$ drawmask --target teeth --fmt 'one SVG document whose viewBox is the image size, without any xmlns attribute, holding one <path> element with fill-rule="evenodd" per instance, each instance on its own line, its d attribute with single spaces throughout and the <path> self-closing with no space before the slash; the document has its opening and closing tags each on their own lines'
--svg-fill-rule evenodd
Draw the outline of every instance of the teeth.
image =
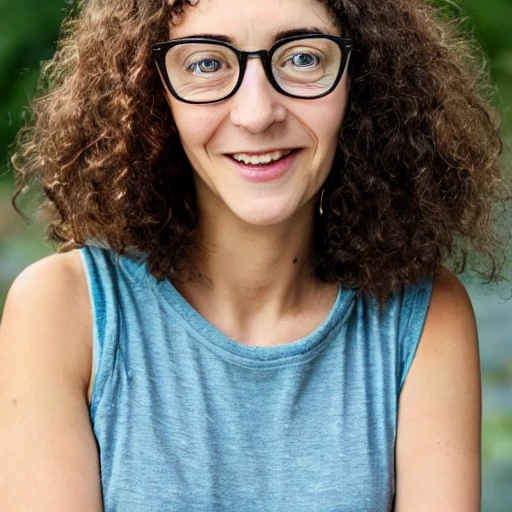
<svg viewBox="0 0 512 512">
<path fill-rule="evenodd" d="M 232 155 L 232 158 L 239 162 L 250 165 L 264 165 L 278 160 L 286 156 L 292 152 L 292 150 L 287 150 L 285 151 L 277 151 L 266 154 L 258 155 L 252 155 L 241 153 Z"/>
</svg>

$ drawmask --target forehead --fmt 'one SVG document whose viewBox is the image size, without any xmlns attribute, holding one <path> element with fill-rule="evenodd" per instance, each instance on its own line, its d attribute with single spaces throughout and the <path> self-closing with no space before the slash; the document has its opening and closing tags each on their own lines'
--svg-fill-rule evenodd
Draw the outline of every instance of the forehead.
<svg viewBox="0 0 512 512">
<path fill-rule="evenodd" d="M 271 44 L 276 38 L 277 34 L 299 29 L 309 29 L 339 36 L 339 31 L 326 7 L 318 0 L 199 0 L 196 5 L 187 5 L 183 16 L 179 24 L 171 26 L 170 31 L 171 38 L 177 38 L 209 34 L 216 34 L 226 36 L 241 47 L 265 44 Z"/>
</svg>

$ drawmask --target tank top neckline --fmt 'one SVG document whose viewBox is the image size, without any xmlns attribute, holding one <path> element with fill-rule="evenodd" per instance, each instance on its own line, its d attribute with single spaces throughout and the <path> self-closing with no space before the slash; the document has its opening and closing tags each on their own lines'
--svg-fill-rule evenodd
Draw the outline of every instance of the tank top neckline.
<svg viewBox="0 0 512 512">
<path fill-rule="evenodd" d="M 308 335 L 293 341 L 271 346 L 253 346 L 244 344 L 231 339 L 205 318 L 188 302 L 168 279 L 158 280 L 151 275 L 144 261 L 136 261 L 123 255 L 120 259 L 122 264 L 132 276 L 139 275 L 146 283 L 151 285 L 158 296 L 185 320 L 189 327 L 200 335 L 200 340 L 220 355 L 237 363 L 251 366 L 292 364 L 302 362 L 311 358 L 324 346 L 331 337 L 329 335 L 335 327 L 343 327 L 346 321 L 356 294 L 355 290 L 345 289 L 340 286 L 334 303 L 324 320 Z"/>
</svg>

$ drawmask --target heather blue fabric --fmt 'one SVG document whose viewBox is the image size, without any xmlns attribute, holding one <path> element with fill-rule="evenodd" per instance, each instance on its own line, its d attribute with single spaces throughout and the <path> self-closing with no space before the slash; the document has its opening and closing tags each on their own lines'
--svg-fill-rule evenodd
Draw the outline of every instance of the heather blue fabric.
<svg viewBox="0 0 512 512">
<path fill-rule="evenodd" d="M 250 347 L 231 340 L 200 316 L 167 280 L 159 282 L 149 274 L 145 265 L 127 257 L 118 257 L 108 250 L 89 247 L 80 251 L 86 269 L 94 315 L 94 383 L 90 414 L 99 449 L 105 512 L 221 511 L 238 512 L 382 512 L 392 510 L 394 491 L 394 452 L 399 392 L 417 348 L 430 298 L 432 282 L 430 278 L 395 295 L 383 308 L 342 288 L 328 317 L 312 334 L 294 342 L 272 347 Z"/>
</svg>

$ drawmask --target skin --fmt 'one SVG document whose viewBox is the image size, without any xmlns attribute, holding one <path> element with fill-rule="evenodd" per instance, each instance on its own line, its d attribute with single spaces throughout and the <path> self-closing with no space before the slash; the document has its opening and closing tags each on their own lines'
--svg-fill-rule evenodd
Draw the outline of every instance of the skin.
<svg viewBox="0 0 512 512">
<path fill-rule="evenodd" d="M 180 102 L 168 94 L 168 100 L 184 149 L 193 167 L 200 213 L 200 228 L 209 251 L 197 257 L 196 265 L 209 280 L 210 286 L 200 283 L 175 284 L 187 300 L 206 318 L 235 340 L 253 345 L 283 343 L 302 337 L 313 330 L 327 314 L 336 297 L 337 287 L 319 282 L 312 274 L 311 249 L 314 210 L 320 189 L 331 168 L 348 97 L 347 73 L 333 92 L 326 97 L 308 101 L 287 97 L 275 91 L 266 78 L 261 60 L 249 60 L 241 87 L 233 97 L 221 103 L 208 105 L 192 105 Z M 247 51 L 270 48 L 281 31 L 315 28 L 326 34 L 340 35 L 340 29 L 333 24 L 325 7 L 315 0 L 290 0 L 254 2 L 242 0 L 233 19 L 230 0 L 205 0 L 187 10 L 184 20 L 170 31 L 171 39 L 208 34 L 218 34 L 229 37 L 237 48 Z M 262 183 L 247 182 L 238 175 L 226 154 L 293 148 L 301 149 L 290 171 L 276 181 Z"/>
<path fill-rule="evenodd" d="M 223 216 L 233 224 L 248 224 L 242 228 L 264 227 L 282 224 L 283 232 L 302 215 L 311 216 L 312 208 L 311 199 L 316 196 L 331 167 L 347 99 L 347 76 L 334 92 L 323 98 L 308 101 L 287 97 L 275 91 L 266 78 L 260 59 L 251 59 L 248 64 L 242 85 L 234 97 L 220 103 L 208 105 L 192 105 L 181 102 L 169 96 L 170 107 L 185 151 L 195 171 L 199 200 L 205 218 L 212 214 Z M 268 49 L 276 39 L 275 35 L 282 31 L 315 27 L 328 34 L 339 35 L 339 31 L 330 21 L 327 11 L 315 0 L 305 0 L 298 3 L 292 0 L 254 2 L 243 0 L 234 20 L 225 14 L 231 12 L 231 0 L 202 0 L 197 6 L 188 8 L 188 14 L 180 24 L 171 30 L 171 39 L 204 34 L 219 34 L 230 37 L 236 47 L 242 50 Z M 265 183 L 251 183 L 241 179 L 233 169 L 225 154 L 251 151 L 256 152 L 275 148 L 303 148 L 292 169 L 283 179 Z M 230 221 L 229 216 L 238 217 Z"/>
<path fill-rule="evenodd" d="M 311 271 L 312 219 L 318 193 L 332 162 L 335 138 L 340 128 L 347 94 L 345 79 L 330 97 L 308 102 L 281 97 L 267 82 L 259 61 L 251 61 L 243 85 L 234 98 L 216 106 L 190 106 L 168 99 L 185 148 L 195 171 L 203 239 L 210 251 L 196 261 L 212 284 L 189 283 L 179 289 L 191 304 L 213 324 L 238 342 L 257 345 L 289 342 L 312 331 L 322 321 L 332 305 L 338 287 L 317 282 Z M 77 251 L 53 256 L 32 265 L 17 278 L 9 292 L 0 329 L 0 509 L 12 512 L 48 511 L 102 511 L 98 453 L 89 421 L 87 391 L 91 384 L 92 316 L 85 275 Z M 441 268 L 434 282 L 434 290 L 419 347 L 400 397 L 396 451 L 396 512 L 475 512 L 480 510 L 480 392 L 478 346 L 473 311 L 464 288 L 450 272 Z M 198 6 L 189 8 L 181 25 L 172 29 L 171 38 L 212 31 L 232 37 L 237 47 L 249 50 L 270 47 L 274 31 L 297 26 L 319 26 L 328 33 L 336 33 L 323 6 L 311 0 L 240 0 L 235 19 L 229 19 L 229 0 L 202 0 Z M 237 181 L 224 163 L 224 152 L 270 147 L 304 147 L 291 176 L 279 183 L 261 187 Z"/>
<path fill-rule="evenodd" d="M 400 396 L 396 453 L 397 490 L 395 512 L 419 511 L 479 512 L 481 495 L 481 391 L 479 353 L 475 320 L 471 304 L 464 287 L 451 273 L 442 267 L 435 281 L 432 299 L 417 352 Z"/>
</svg>

